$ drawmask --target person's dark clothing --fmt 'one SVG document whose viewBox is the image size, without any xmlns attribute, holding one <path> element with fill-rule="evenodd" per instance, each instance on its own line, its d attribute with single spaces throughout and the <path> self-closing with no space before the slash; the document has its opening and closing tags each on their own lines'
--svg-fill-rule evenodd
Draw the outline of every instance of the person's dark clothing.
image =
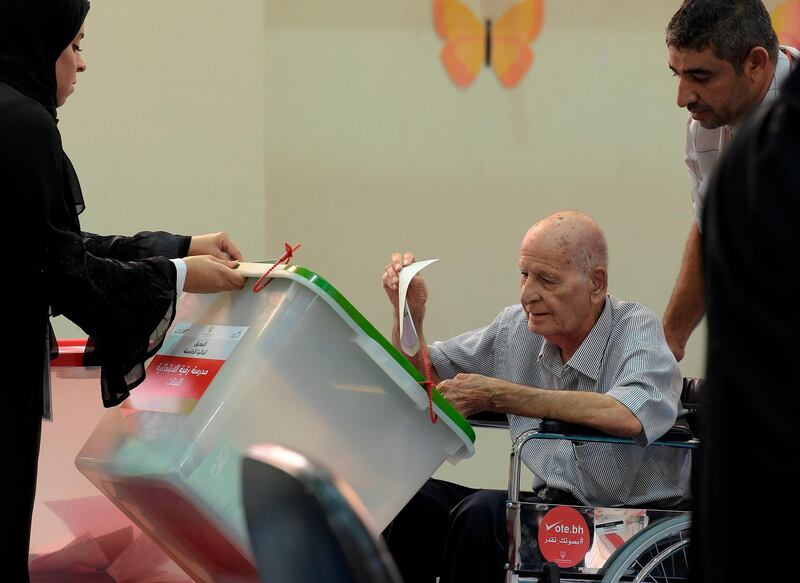
<svg viewBox="0 0 800 583">
<path fill-rule="evenodd" d="M 701 435 L 702 440 L 692 538 L 692 580 L 696 582 L 728 581 L 750 572 L 769 578 L 790 563 L 798 541 L 793 522 L 779 505 L 795 499 L 800 467 L 800 434 L 797 430 L 797 377 L 788 365 L 794 362 L 800 318 L 795 279 L 798 266 L 798 218 L 800 214 L 800 68 L 788 78 L 778 99 L 766 109 L 753 112 L 721 159 L 709 189 L 703 221 L 703 253 L 708 332 L 707 367 Z M 742 563 L 742 549 L 746 549 L 748 562 Z M 743 493 L 752 495 L 743 505 Z"/>
<path fill-rule="evenodd" d="M 505 579 L 505 565 L 508 560 L 508 540 L 506 530 L 506 503 L 509 492 L 498 490 L 481 490 L 430 478 L 384 531 L 383 536 L 404 580 L 409 583 L 434 583 L 438 575 L 440 583 L 502 583 Z M 527 502 L 537 502 L 568 504 L 580 504 L 573 496 L 566 492 L 560 492 L 560 499 L 542 500 L 533 494 L 525 493 L 523 499 Z"/>
<path fill-rule="evenodd" d="M 105 406 L 118 405 L 144 377 L 143 362 L 159 348 L 174 313 L 176 294 L 176 271 L 169 259 L 186 255 L 191 238 L 161 233 L 141 233 L 133 237 L 103 237 L 81 232 L 78 216 L 84 205 L 77 174 L 63 151 L 56 118 L 56 59 L 78 33 L 89 8 L 87 0 L 4 0 L 0 9 L 0 196 L 5 210 L 6 252 L 4 287 L 12 299 L 5 306 L 6 335 L 5 412 L 20 421 L 19 440 L 9 442 L 11 457 L 10 551 L 3 572 L 10 581 L 28 581 L 27 563 L 43 404 L 43 386 L 49 374 L 47 358 L 56 341 L 49 326 L 49 315 L 64 314 L 89 334 L 95 363 L 102 365 L 101 390 Z"/>
</svg>

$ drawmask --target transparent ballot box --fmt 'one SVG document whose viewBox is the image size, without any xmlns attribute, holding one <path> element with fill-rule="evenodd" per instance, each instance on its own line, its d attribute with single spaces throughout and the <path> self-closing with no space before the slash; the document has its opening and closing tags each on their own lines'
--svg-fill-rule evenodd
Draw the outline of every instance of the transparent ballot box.
<svg viewBox="0 0 800 583">
<path fill-rule="evenodd" d="M 152 536 L 185 571 L 197 581 L 257 581 L 249 550 L 240 489 L 240 457 L 255 443 L 270 442 L 286 446 L 318 459 L 356 490 L 377 528 L 382 530 L 444 461 L 469 457 L 474 452 L 472 427 L 437 393 L 433 393 L 433 409 L 439 420 L 432 424 L 423 376 L 328 282 L 305 267 L 276 268 L 270 285 L 257 293 L 252 291 L 253 278 L 243 291 L 209 295 L 184 294 L 160 352 L 148 363 L 146 379 L 123 405 L 107 412 L 77 457 L 76 467 L 138 525 Z"/>
</svg>

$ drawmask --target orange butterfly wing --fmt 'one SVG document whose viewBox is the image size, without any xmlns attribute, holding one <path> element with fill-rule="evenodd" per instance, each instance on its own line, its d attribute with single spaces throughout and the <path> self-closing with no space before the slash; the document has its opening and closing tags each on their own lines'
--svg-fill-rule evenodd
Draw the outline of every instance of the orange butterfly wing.
<svg viewBox="0 0 800 583">
<path fill-rule="evenodd" d="M 532 64 L 534 57 L 533 51 L 528 45 L 539 36 L 543 19 L 543 0 L 524 0 L 512 6 L 491 28 L 491 65 L 502 84 L 508 88 L 512 87 L 520 81 Z"/>
<path fill-rule="evenodd" d="M 486 32 L 485 27 L 470 9 L 458 0 L 434 0 L 434 22 L 437 33 L 445 42 L 441 55 L 442 63 L 455 84 L 461 87 L 467 86 L 475 79 L 485 62 L 486 54 Z"/>
</svg>

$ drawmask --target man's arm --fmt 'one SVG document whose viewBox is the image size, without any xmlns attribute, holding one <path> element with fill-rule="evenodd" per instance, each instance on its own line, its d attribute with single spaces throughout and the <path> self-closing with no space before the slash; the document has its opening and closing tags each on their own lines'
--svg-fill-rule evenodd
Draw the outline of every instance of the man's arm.
<svg viewBox="0 0 800 583">
<path fill-rule="evenodd" d="M 560 421 L 588 426 L 619 437 L 635 437 L 643 431 L 642 423 L 627 407 L 611 396 L 599 393 L 561 390 L 550 390 L 525 386 L 498 379 L 472 374 L 459 374 L 455 378 L 443 381 L 438 385 L 438 389 L 461 414 L 467 417 L 479 411 L 493 411 L 527 417 L 556 419 Z"/>
<path fill-rule="evenodd" d="M 676 359 L 680 361 L 684 357 L 686 344 L 691 334 L 705 314 L 703 282 L 703 271 L 701 253 L 701 235 L 697 224 L 693 223 L 686 245 L 678 278 L 669 303 L 663 319 L 663 326 L 667 342 Z"/>
</svg>

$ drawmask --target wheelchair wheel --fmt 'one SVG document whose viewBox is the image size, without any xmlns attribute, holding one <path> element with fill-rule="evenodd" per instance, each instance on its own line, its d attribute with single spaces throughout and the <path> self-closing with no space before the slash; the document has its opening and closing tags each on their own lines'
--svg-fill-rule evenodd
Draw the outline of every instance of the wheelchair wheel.
<svg viewBox="0 0 800 583">
<path fill-rule="evenodd" d="M 690 538 L 691 516 L 687 514 L 660 520 L 655 522 L 632 538 L 612 555 L 600 573 L 603 583 L 629 582 L 634 583 L 675 583 L 688 581 L 688 546 Z"/>
</svg>

